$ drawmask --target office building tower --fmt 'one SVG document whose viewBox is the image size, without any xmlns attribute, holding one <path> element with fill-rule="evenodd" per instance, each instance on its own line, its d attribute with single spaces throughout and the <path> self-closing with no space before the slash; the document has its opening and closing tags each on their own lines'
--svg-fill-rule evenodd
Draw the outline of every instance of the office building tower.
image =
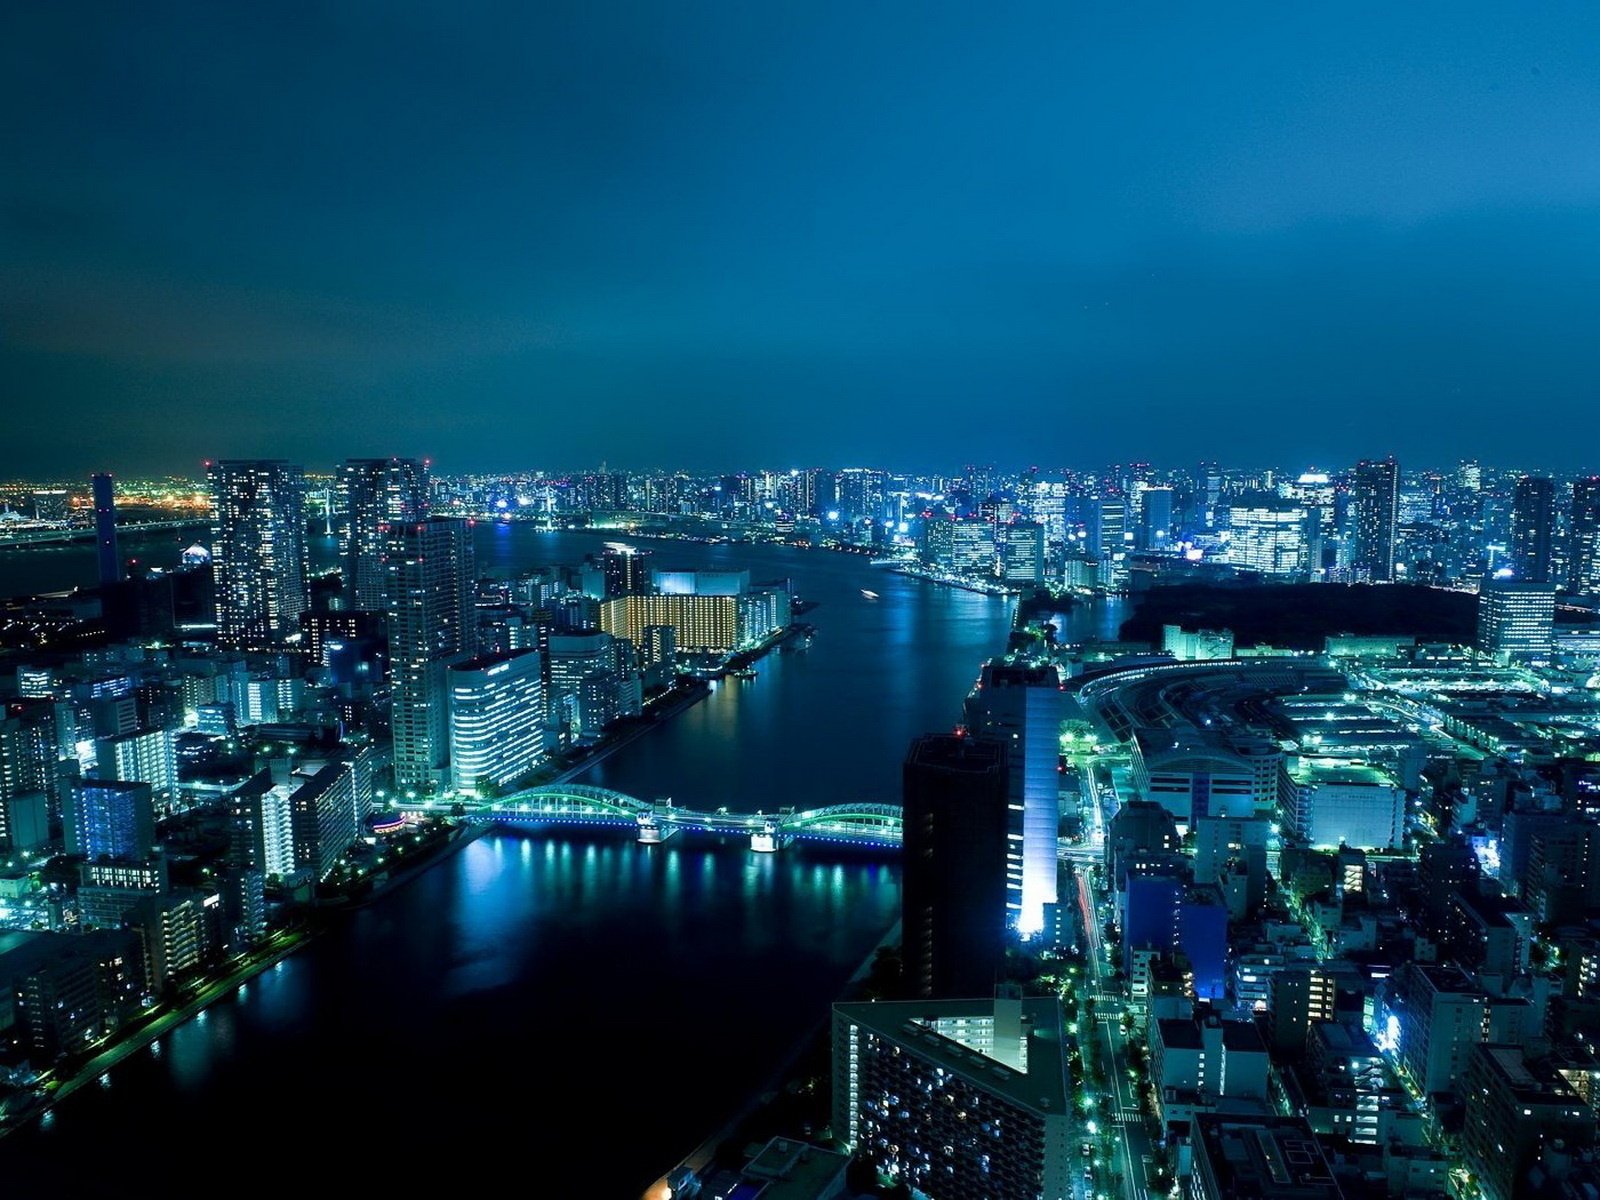
<svg viewBox="0 0 1600 1200">
<path fill-rule="evenodd" d="M 149 985 L 153 991 L 162 989 L 214 962 L 220 951 L 223 916 L 221 896 L 212 890 L 184 889 L 145 897 L 130 909 L 126 919 L 144 943 L 145 959 L 149 966 Z"/>
<path fill-rule="evenodd" d="M 1164 1121 L 1185 1121 L 1220 1100 L 1265 1102 L 1268 1097 L 1269 1058 L 1267 1048 L 1253 1021 L 1225 1020 L 1208 1008 L 1199 1015 L 1152 1021 L 1150 1045 L 1150 1076 Z"/>
<path fill-rule="evenodd" d="M 1271 575 L 1302 576 L 1308 573 L 1311 565 L 1308 534 L 1308 508 L 1298 503 L 1263 497 L 1247 501 L 1235 501 L 1229 510 L 1228 564 Z"/>
<path fill-rule="evenodd" d="M 271 647 L 298 632 L 300 615 L 307 607 L 304 487 L 301 468 L 278 460 L 232 460 L 210 463 L 208 471 L 213 503 L 212 544 L 219 646 L 230 649 Z"/>
<path fill-rule="evenodd" d="M 451 779 L 453 788 L 489 796 L 529 775 L 544 757 L 544 728 L 546 717 L 540 651 L 530 649 L 481 656 L 451 665 L 448 671 Z"/>
<path fill-rule="evenodd" d="M 340 556 L 345 578 L 345 608 L 369 612 L 385 612 L 385 577 L 384 560 L 391 527 L 419 521 L 428 516 L 429 498 L 426 463 L 405 458 L 346 459 L 338 474 L 338 503 L 341 523 Z"/>
<path fill-rule="evenodd" d="M 1173 517 L 1173 489 L 1164 487 L 1144 489 L 1141 496 L 1140 527 L 1140 547 L 1147 550 L 1166 550 L 1174 538 Z"/>
<path fill-rule="evenodd" d="M 1548 658 L 1552 650 L 1555 608 L 1555 588 L 1547 583 L 1509 579 L 1485 579 L 1480 586 L 1477 609 L 1476 647 L 1481 653 L 1494 656 L 1504 661 Z"/>
<path fill-rule="evenodd" d="M 29 719 L 19 716 L 0 717 L 0 845 L 18 851 L 33 832 L 34 797 L 44 796 L 48 814 L 51 798 L 59 795 L 55 770 L 58 753 L 54 720 Z"/>
<path fill-rule="evenodd" d="M 99 584 L 103 587 L 119 582 L 122 577 L 122 566 L 118 547 L 113 477 L 105 472 L 91 475 L 91 485 L 96 527 L 96 546 Z"/>
<path fill-rule="evenodd" d="M 972 733 L 1001 742 L 1008 754 L 1007 916 L 1026 937 L 1042 930 L 1044 906 L 1057 901 L 1060 774 L 1058 770 L 1063 699 L 1057 668 L 989 661 L 982 669 L 979 684 L 966 701 L 965 723 Z"/>
<path fill-rule="evenodd" d="M 63 813 L 63 830 L 67 853 L 91 860 L 106 858 L 123 861 L 141 861 L 150 857 L 154 847 L 154 806 L 149 783 L 86 779 L 72 782 Z"/>
<path fill-rule="evenodd" d="M 1008 812 L 1008 750 L 993 740 L 954 735 L 926 735 L 913 741 L 903 767 L 903 835 L 902 928 L 905 977 L 912 995 L 939 999 L 989 996 L 1002 975 L 1005 937 Z"/>
<path fill-rule="evenodd" d="M 1392 581 L 1395 576 L 1399 470 L 1395 459 L 1391 456 L 1382 460 L 1362 460 L 1354 470 L 1351 495 L 1355 511 L 1355 567 L 1373 581 Z"/>
<path fill-rule="evenodd" d="M 952 523 L 950 538 L 949 570 L 958 573 L 993 577 L 996 561 L 996 544 L 995 527 L 991 522 L 977 519 L 961 519 Z"/>
<path fill-rule="evenodd" d="M 1026 999 L 1005 996 L 995 999 L 835 1004 L 833 1011 L 832 1123 L 846 1150 L 865 1156 L 882 1175 L 897 1179 L 928 1200 L 1026 1200 L 1072 1196 L 1076 1145 L 1063 1049 L 1065 1044 L 1060 1002 L 1054 998 Z"/>
<path fill-rule="evenodd" d="M 392 687 L 391 721 L 396 785 L 407 790 L 428 789 L 444 782 L 448 756 L 448 704 L 445 675 L 447 664 L 475 654 L 476 614 L 474 604 L 475 564 L 471 525 L 462 519 L 435 517 L 391 527 L 384 561 Z"/>
<path fill-rule="evenodd" d="M 1032 521 L 1014 521 L 999 530 L 1003 540 L 1000 545 L 1000 575 L 1007 582 L 1025 584 L 1040 584 L 1044 582 L 1045 560 L 1045 531 L 1043 525 Z"/>
<path fill-rule="evenodd" d="M 1522 477 L 1514 488 L 1510 545 L 1511 565 L 1517 579 L 1525 582 L 1544 584 L 1551 582 L 1551 565 L 1554 522 L 1554 484 L 1551 479 L 1540 477 Z"/>
<path fill-rule="evenodd" d="M 652 552 L 613 542 L 604 548 L 601 555 L 604 598 L 612 598 L 627 595 L 649 593 L 652 585 Z"/>
<path fill-rule="evenodd" d="M 1185 1194 L 1188 1200 L 1321 1200 L 1344 1200 L 1345 1196 L 1310 1125 L 1301 1117 L 1223 1115 L 1218 1113 L 1198 1113 L 1195 1118 L 1190 1139 L 1194 1163 Z"/>
<path fill-rule="evenodd" d="M 1574 482 L 1570 519 L 1569 586 L 1573 592 L 1584 595 L 1600 594 L 1600 476 L 1579 479 Z"/>
<path fill-rule="evenodd" d="M 1471 1048 L 1462 1088 L 1466 1111 L 1461 1140 L 1464 1160 L 1486 1200 L 1515 1200 L 1535 1192 L 1529 1171 L 1546 1151 L 1559 1145 L 1571 1153 L 1595 1144 L 1595 1118 L 1593 1110 L 1554 1072 L 1541 1080 L 1527 1065 L 1521 1046 L 1481 1042 Z"/>
</svg>

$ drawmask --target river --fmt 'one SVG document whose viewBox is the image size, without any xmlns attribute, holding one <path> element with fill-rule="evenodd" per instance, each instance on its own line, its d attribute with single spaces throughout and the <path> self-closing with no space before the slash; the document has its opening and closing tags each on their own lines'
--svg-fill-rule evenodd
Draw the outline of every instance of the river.
<svg viewBox="0 0 1600 1200">
<path fill-rule="evenodd" d="M 369 908 L 58 1107 L 44 1123 L 0 1141 L 0 1177 L 57 1182 L 71 1194 L 172 1178 L 228 1154 L 269 1188 L 338 1180 L 380 1186 L 432 1179 L 440 1155 L 467 1179 L 480 1169 L 473 1150 L 494 1156 L 494 1178 L 522 1178 L 527 1195 L 631 1198 L 738 1109 L 807 1031 L 899 914 L 898 866 L 894 855 L 800 846 L 756 856 L 741 841 L 681 838 L 651 849 L 605 831 L 485 836 Z M 708 699 L 596 764 L 584 780 L 650 799 L 747 811 L 853 800 L 898 802 L 900 760 L 912 735 L 952 725 L 982 659 L 1003 649 L 1010 624 L 1010 602 L 890 574 L 855 556 L 780 547 L 650 543 L 661 566 L 748 566 L 754 579 L 791 578 L 799 595 L 816 603 L 812 646 L 765 657 L 754 680 L 722 682 Z M 497 574 L 580 558 L 602 545 L 602 537 L 485 524 L 477 532 L 480 570 Z M 1111 629 L 1115 613 L 1078 609 L 1065 636 Z"/>
</svg>

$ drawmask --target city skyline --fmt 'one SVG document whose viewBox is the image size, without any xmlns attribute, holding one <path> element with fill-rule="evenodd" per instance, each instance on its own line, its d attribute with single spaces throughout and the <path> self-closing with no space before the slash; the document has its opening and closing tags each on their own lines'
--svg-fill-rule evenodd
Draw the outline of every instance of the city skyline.
<svg viewBox="0 0 1600 1200">
<path fill-rule="evenodd" d="M 1582 420 L 1595 388 L 1592 214 L 1600 189 L 1584 134 L 1600 116 L 1600 97 L 1582 51 L 1600 18 L 1589 12 L 1508 13 L 1483 4 L 1426 13 L 1347 8 L 1334 23 L 1304 12 L 1172 14 L 1162 21 L 1041 6 L 977 24 L 949 14 L 733 8 L 485 12 L 464 19 L 391 11 L 266 19 L 183 4 L 84 22 L 47 8 L 20 17 L 4 72 L 17 121 L 0 138 L 13 177 L 0 199 L 8 413 L 0 473 L 88 474 L 115 454 L 133 471 L 191 470 L 208 453 L 338 458 L 374 453 L 369 430 L 467 469 L 502 470 L 525 458 L 705 468 L 781 440 L 799 461 L 950 457 L 1119 457 L 1134 424 L 1152 457 L 1266 459 L 1305 443 L 1330 460 L 1366 457 L 1375 427 L 1401 460 L 1454 459 L 1488 435 L 1509 455 L 1577 470 L 1582 439 L 1555 436 Z"/>
</svg>

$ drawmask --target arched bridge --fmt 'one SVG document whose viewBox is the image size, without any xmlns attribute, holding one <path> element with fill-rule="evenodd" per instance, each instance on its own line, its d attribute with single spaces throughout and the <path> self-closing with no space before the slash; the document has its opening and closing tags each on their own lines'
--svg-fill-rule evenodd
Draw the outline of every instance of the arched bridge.
<svg viewBox="0 0 1600 1200">
<path fill-rule="evenodd" d="M 748 836 L 754 849 L 768 852 L 797 839 L 864 845 L 899 846 L 902 835 L 902 815 L 900 806 L 864 803 L 831 805 L 805 810 L 785 808 L 773 813 L 737 813 L 723 809 L 703 811 L 678 806 L 669 800 L 649 802 L 605 788 L 566 783 L 533 787 L 481 805 L 466 815 L 473 822 L 514 825 L 573 824 L 636 828 L 640 842 L 661 842 L 684 830 Z"/>
</svg>

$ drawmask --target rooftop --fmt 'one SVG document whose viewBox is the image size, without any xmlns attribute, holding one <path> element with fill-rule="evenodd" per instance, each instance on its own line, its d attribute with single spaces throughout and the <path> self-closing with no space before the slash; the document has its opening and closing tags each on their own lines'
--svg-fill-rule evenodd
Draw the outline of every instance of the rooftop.
<svg viewBox="0 0 1600 1200">
<path fill-rule="evenodd" d="M 1217 1183 L 1219 1192 L 1236 1200 L 1341 1200 L 1342 1193 L 1308 1124 L 1301 1119 L 1284 1117 L 1245 1119 L 1209 1114 L 1197 1114 L 1193 1128 L 1196 1160 L 1204 1156 Z"/>
</svg>

